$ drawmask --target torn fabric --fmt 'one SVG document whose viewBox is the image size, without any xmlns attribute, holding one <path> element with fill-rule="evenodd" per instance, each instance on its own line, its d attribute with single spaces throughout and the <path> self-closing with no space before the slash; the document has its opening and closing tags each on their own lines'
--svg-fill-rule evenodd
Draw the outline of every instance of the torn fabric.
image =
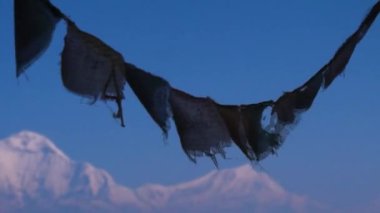
<svg viewBox="0 0 380 213">
<path fill-rule="evenodd" d="M 291 92 L 287 92 L 282 95 L 275 103 L 273 109 L 273 113 L 277 113 L 278 119 L 283 123 L 287 124 L 295 122 L 296 118 L 296 113 L 302 111 L 308 110 L 311 106 L 322 85 L 323 81 L 323 72 L 319 72 L 305 83 L 305 84 Z"/>
<path fill-rule="evenodd" d="M 138 68 L 131 64 L 125 63 L 125 74 L 127 81 L 134 92 L 147 111 L 153 119 L 160 127 L 164 134 L 166 138 L 170 127 L 169 119 L 171 116 L 171 111 L 169 101 L 170 90 L 170 86 L 168 82 L 164 79 L 156 76 L 143 70 Z"/>
<path fill-rule="evenodd" d="M 262 160 L 270 154 L 275 152 L 281 144 L 280 138 L 278 134 L 269 132 L 264 129 L 261 123 L 263 116 L 263 112 L 265 108 L 270 107 L 273 103 L 272 101 L 262 102 L 262 103 L 246 105 L 237 106 L 217 105 L 220 113 L 225 122 L 231 136 L 231 137 L 235 143 L 241 150 L 246 156 L 249 160 L 256 161 Z"/>
<path fill-rule="evenodd" d="M 258 103 L 259 104 L 243 105 L 241 106 L 242 120 L 249 143 L 253 150 L 256 156 L 256 161 L 262 160 L 270 154 L 274 154 L 277 149 L 278 149 L 282 142 L 280 137 L 277 132 L 269 132 L 265 130 L 261 123 L 263 116 L 263 112 L 265 108 L 270 107 L 273 103 L 271 100 L 266 102 Z"/>
<path fill-rule="evenodd" d="M 68 26 L 67 34 L 65 38 L 64 48 L 62 54 L 62 60 L 61 73 L 64 86 L 69 90 L 77 94 L 88 98 L 92 98 L 95 102 L 99 98 L 102 100 L 109 100 L 117 102 L 118 110 L 114 117 L 121 119 L 121 125 L 124 126 L 123 113 L 121 103 L 124 98 L 123 89 L 125 82 L 125 70 L 124 61 L 122 55 L 94 36 L 80 30 L 74 23 L 69 21 L 67 22 Z"/>
<path fill-rule="evenodd" d="M 357 31 L 352 34 L 337 51 L 332 59 L 324 66 L 311 78 L 303 85 L 291 92 L 286 92 L 275 102 L 272 113 L 281 125 L 294 124 L 296 121 L 296 116 L 310 108 L 321 87 L 324 86 L 326 89 L 340 73 L 341 74 L 348 63 L 356 46 L 364 36 L 380 11 L 380 1 L 378 1 L 363 21 Z"/>
<path fill-rule="evenodd" d="M 211 157 L 215 162 L 215 154 L 220 154 L 225 157 L 224 148 L 230 146 L 232 142 L 227 128 L 213 100 L 209 98 L 204 98 L 194 97 L 181 91 L 174 89 L 171 90 L 170 102 L 173 116 L 183 149 L 190 159 L 195 162 L 197 156 L 201 156 L 205 155 Z"/>
<path fill-rule="evenodd" d="M 144 71 L 130 64 L 124 62 L 122 55 L 94 36 L 82 31 L 67 17 L 63 14 L 47 0 L 15 0 L 14 4 L 15 22 L 15 36 L 17 76 L 23 73 L 28 66 L 42 54 L 49 45 L 56 24 L 61 18 L 65 20 L 68 28 L 62 58 L 62 79 L 65 87 L 76 94 L 96 100 L 111 100 L 117 103 L 118 111 L 115 115 L 124 127 L 123 113 L 121 103 L 124 98 L 123 89 L 126 80 L 150 115 L 163 131 L 166 136 L 169 128 L 168 118 L 172 115 L 184 150 L 191 160 L 195 162 L 197 156 L 206 156 L 211 157 L 217 166 L 215 154 L 225 155 L 224 148 L 230 146 L 233 140 L 243 152 L 248 159 L 258 161 L 264 159 L 267 155 L 276 151 L 284 141 L 289 131 L 296 125 L 301 114 L 310 108 L 321 88 L 328 88 L 338 75 L 342 74 L 357 45 L 365 35 L 373 23 L 380 11 L 380 0 L 376 3 L 358 28 L 342 45 L 337 51 L 331 60 L 303 85 L 290 92 L 285 93 L 275 101 L 269 101 L 256 104 L 227 106 L 218 104 L 210 98 L 203 98 L 195 97 L 176 89 L 172 89 L 167 81 Z M 270 123 L 263 125 L 262 121 L 265 109 L 271 109 L 270 115 Z"/>
<path fill-rule="evenodd" d="M 15 35 L 16 72 L 17 76 L 21 75 L 33 62 L 39 58 L 48 47 L 50 43 L 56 24 L 61 20 L 61 14 L 58 9 L 53 6 L 48 0 L 14 0 Z"/>
<path fill-rule="evenodd" d="M 378 1 L 372 8 L 357 30 L 357 31 L 352 34 L 343 44 L 338 50 L 335 54 L 331 61 L 320 70 L 323 71 L 325 79 L 324 80 L 324 88 L 329 87 L 335 78 L 343 72 L 351 57 L 357 45 L 366 34 L 368 30 L 371 26 L 375 20 L 380 11 L 380 1 Z"/>
<path fill-rule="evenodd" d="M 351 57 L 357 45 L 365 35 L 376 18 L 380 11 L 380 0 L 373 7 L 361 24 L 357 31 L 352 34 L 337 51 L 332 59 L 324 66 L 311 78 L 304 84 L 291 92 L 284 93 L 280 98 L 275 101 L 271 115 L 271 122 L 265 129 L 271 130 L 269 132 L 279 135 L 280 139 L 280 144 L 284 141 L 286 136 L 289 132 L 297 123 L 301 114 L 309 109 L 322 86 L 325 88 L 329 87 L 336 77 L 343 72 Z"/>
<path fill-rule="evenodd" d="M 229 131 L 230 135 L 232 139 L 249 160 L 253 161 L 257 159 L 255 153 L 249 143 L 248 138 L 246 134 L 246 130 L 243 124 L 242 120 L 243 120 L 240 106 L 226 105 L 222 105 L 218 104 L 217 107 L 221 116 L 223 119 Z"/>
</svg>

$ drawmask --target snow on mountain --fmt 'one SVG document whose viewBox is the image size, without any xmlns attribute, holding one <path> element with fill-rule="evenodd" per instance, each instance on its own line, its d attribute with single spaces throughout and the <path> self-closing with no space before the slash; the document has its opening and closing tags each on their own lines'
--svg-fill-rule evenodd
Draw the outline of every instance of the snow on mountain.
<svg viewBox="0 0 380 213">
<path fill-rule="evenodd" d="M 277 183 L 264 173 L 253 170 L 250 165 L 245 165 L 237 168 L 218 171 L 214 171 L 200 178 L 184 183 L 170 186 L 152 185 L 148 185 L 141 187 L 136 190 L 136 194 L 140 199 L 149 204 L 155 209 L 163 212 L 181 210 L 181 212 L 210 212 L 210 210 L 217 212 L 297 212 L 311 211 L 323 207 L 319 204 L 304 197 L 293 194 L 286 191 Z"/>
<path fill-rule="evenodd" d="M 110 207 L 121 204 L 139 208 L 139 204 L 132 191 L 125 187 L 120 186 L 116 184 L 111 176 L 105 171 L 94 167 L 88 163 L 79 163 L 71 160 L 48 139 L 45 137 L 35 133 L 27 131 L 23 131 L 0 142 L 0 204 L 1 208 L 18 209 L 26 209 L 35 206 L 48 209 L 54 206 L 74 206 L 79 209 L 90 209 L 95 206 Z"/>
<path fill-rule="evenodd" d="M 114 180 L 106 171 L 96 168 L 88 163 L 81 163 L 73 161 L 54 145 L 48 138 L 29 131 L 23 131 L 4 140 L 0 141 L 0 212 L 65 212 L 69 211 L 82 212 L 205 212 L 212 210 L 223 212 L 228 212 L 235 210 L 246 212 L 260 211 L 265 212 L 293 212 L 320 208 L 320 206 L 306 198 L 288 192 L 264 173 L 255 171 L 248 165 L 229 170 L 214 171 L 204 176 L 194 180 L 176 185 L 166 186 L 155 184 L 145 185 L 135 190 L 119 185 Z"/>
</svg>

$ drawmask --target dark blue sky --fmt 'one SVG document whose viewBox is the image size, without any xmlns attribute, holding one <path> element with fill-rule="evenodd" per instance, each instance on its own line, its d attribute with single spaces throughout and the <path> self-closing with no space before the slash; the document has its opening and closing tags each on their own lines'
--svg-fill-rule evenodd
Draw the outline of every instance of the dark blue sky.
<svg viewBox="0 0 380 213">
<path fill-rule="evenodd" d="M 167 79 L 173 86 L 197 96 L 210 96 L 219 102 L 228 104 L 251 103 L 279 97 L 284 91 L 291 90 L 300 85 L 327 62 L 344 40 L 354 31 L 375 1 L 367 0 L 274 1 L 230 0 L 177 1 L 173 0 L 80 1 L 54 0 L 54 4 L 73 19 L 81 29 L 97 36 L 123 54 L 127 61 Z M 112 118 L 112 103 L 106 104 L 99 102 L 89 107 L 87 100 L 70 93 L 63 86 L 60 79 L 60 56 L 63 46 L 63 38 L 66 30 L 63 22 L 59 24 L 50 47 L 40 59 L 28 69 L 26 76 L 15 79 L 15 70 L 13 35 L 13 1 L 0 0 L 0 139 L 24 129 L 36 131 L 49 137 L 74 160 L 87 161 L 107 170 L 121 183 L 133 187 L 149 182 L 169 184 L 191 179 L 215 168 L 209 159 L 202 159 L 195 165 L 189 161 L 181 149 L 173 122 L 167 143 L 164 143 L 161 133 L 127 85 L 125 106 L 126 128 L 121 128 L 118 122 Z M 380 100 L 380 20 L 377 20 L 354 54 L 343 78 L 338 78 L 329 89 L 319 94 L 311 110 L 304 115 L 300 123 L 287 139 L 277 156 L 270 156 L 261 163 L 266 172 L 286 188 L 294 192 L 307 195 L 323 202 L 339 205 L 355 202 L 364 202 L 380 196 L 380 164 L 380 139 L 378 127 Z M 248 162 L 235 147 L 228 150 L 229 160 L 219 160 L 222 168 L 232 167 Z"/>
</svg>

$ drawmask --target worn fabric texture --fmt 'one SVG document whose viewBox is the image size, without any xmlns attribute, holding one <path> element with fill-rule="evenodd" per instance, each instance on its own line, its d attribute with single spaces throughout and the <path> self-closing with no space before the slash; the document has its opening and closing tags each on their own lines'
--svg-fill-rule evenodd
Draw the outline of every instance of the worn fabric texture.
<svg viewBox="0 0 380 213">
<path fill-rule="evenodd" d="M 217 166 L 216 155 L 225 156 L 225 148 L 235 143 L 250 161 L 259 161 L 272 154 L 282 145 L 286 137 L 298 122 L 302 114 L 310 109 L 321 88 L 327 89 L 337 77 L 343 73 L 357 45 L 366 34 L 380 12 L 380 1 L 377 1 L 358 28 L 342 45 L 329 62 L 325 65 L 303 84 L 295 89 L 285 93 L 276 100 L 246 105 L 224 105 L 217 103 L 209 97 L 195 97 L 180 90 L 172 88 L 168 81 L 143 70 L 131 64 L 125 62 L 121 54 L 96 37 L 79 29 L 69 18 L 47 0 L 15 0 L 14 6 L 15 20 L 15 37 L 17 76 L 23 73 L 28 66 L 42 54 L 49 44 L 57 22 L 61 19 L 65 20 L 67 28 L 62 55 L 61 73 L 64 86 L 70 91 L 81 96 L 95 100 L 115 101 L 118 109 L 114 116 L 119 119 L 124 127 L 122 101 L 124 97 L 123 90 L 126 82 L 128 83 L 146 110 L 167 136 L 170 117 L 172 117 L 179 135 L 182 148 L 192 161 L 196 162 L 197 156 L 209 156 Z M 267 118 L 270 122 L 263 122 Z"/>
<path fill-rule="evenodd" d="M 137 67 L 131 64 L 125 63 L 125 75 L 128 83 L 138 98 L 152 118 L 159 126 L 162 130 L 166 138 L 168 133 L 170 126 L 169 118 L 171 117 L 171 111 L 169 102 L 169 98 L 171 89 L 170 84 L 164 79 L 160 77 L 156 76 Z"/>
<path fill-rule="evenodd" d="M 124 75 L 125 71 L 124 60 L 122 55 L 94 36 L 88 33 L 81 31 L 73 22 L 68 22 L 67 29 L 68 27 L 67 34 L 65 38 L 64 47 L 62 54 L 61 74 L 63 83 L 66 88 L 72 92 L 85 97 L 92 98 L 95 102 L 98 98 L 104 100 L 112 100 L 116 102 L 118 106 L 118 111 L 115 115 L 115 117 L 120 118 L 123 126 L 124 124 L 123 119 L 121 102 L 124 97 L 123 92 L 124 85 L 126 80 Z"/>
<path fill-rule="evenodd" d="M 224 156 L 224 148 L 231 145 L 231 139 L 227 128 L 213 100 L 209 98 L 203 98 L 195 97 L 176 89 L 171 89 L 170 102 L 173 114 L 173 118 L 175 122 L 182 146 L 185 152 L 193 162 L 197 158 L 195 157 L 205 155 L 210 157 L 214 157 L 216 153 Z"/>
<path fill-rule="evenodd" d="M 14 0 L 15 36 L 16 67 L 16 72 L 17 76 L 21 75 L 30 65 L 42 55 L 49 45 L 56 25 L 61 18 L 59 11 L 46 0 Z"/>
</svg>

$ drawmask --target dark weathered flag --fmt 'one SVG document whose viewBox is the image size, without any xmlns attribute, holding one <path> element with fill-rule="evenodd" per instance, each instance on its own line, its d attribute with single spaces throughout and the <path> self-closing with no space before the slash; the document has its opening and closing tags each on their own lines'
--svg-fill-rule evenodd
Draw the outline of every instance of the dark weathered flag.
<svg viewBox="0 0 380 213">
<path fill-rule="evenodd" d="M 124 99 L 123 90 L 125 82 L 125 69 L 124 60 L 121 54 L 116 51 L 99 39 L 88 33 L 81 31 L 74 23 L 69 21 L 67 24 L 68 28 L 63 50 L 62 55 L 62 63 L 61 67 L 63 84 L 69 90 L 79 95 L 86 97 L 91 98 L 95 101 L 99 98 L 102 100 L 112 100 L 116 102 L 118 106 L 118 111 L 115 115 L 115 117 L 120 118 L 123 126 L 124 126 L 121 102 Z"/>
<path fill-rule="evenodd" d="M 328 88 L 338 75 L 343 72 L 351 57 L 357 45 L 365 35 L 380 12 L 380 0 L 376 3 L 358 28 L 343 44 L 337 51 L 330 61 L 311 77 L 307 82 L 290 92 L 286 92 L 275 101 L 271 100 L 255 104 L 245 105 L 222 105 L 209 98 L 195 97 L 179 90 L 172 88 L 168 82 L 162 78 L 154 75 L 125 62 L 122 55 L 94 36 L 81 30 L 66 16 L 62 13 L 47 0 L 15 0 L 15 30 L 17 75 L 21 74 L 48 46 L 56 24 L 61 18 L 65 20 L 68 28 L 62 58 L 62 79 L 65 87 L 75 93 L 88 98 L 115 101 L 118 107 L 115 117 L 119 118 L 124 127 L 122 108 L 123 90 L 126 80 L 144 107 L 166 136 L 169 128 L 169 118 L 173 116 L 183 149 L 190 159 L 195 162 L 197 156 L 209 156 L 217 164 L 215 154 L 225 155 L 225 147 L 230 146 L 233 142 L 238 146 L 248 159 L 255 161 L 261 160 L 278 149 L 294 125 L 298 122 L 300 115 L 311 107 L 321 88 Z M 264 117 L 271 122 L 263 122 Z"/>
<path fill-rule="evenodd" d="M 212 99 L 195 97 L 176 89 L 171 89 L 170 102 L 173 116 L 181 142 L 183 149 L 192 161 L 196 162 L 196 157 L 205 155 L 211 157 L 216 164 L 215 155 L 218 154 L 224 155 L 224 148 L 230 146 L 232 141 L 225 123 L 220 115 L 215 103 Z"/>
<path fill-rule="evenodd" d="M 169 99 L 170 93 L 171 88 L 168 82 L 164 79 L 160 77 L 154 75 L 143 70 L 138 68 L 131 64 L 125 63 L 125 75 L 128 83 L 140 101 L 156 123 L 158 124 L 164 133 L 166 138 L 170 127 L 169 119 L 171 116 L 171 111 L 169 103 Z"/>
<path fill-rule="evenodd" d="M 255 104 L 235 106 L 218 105 L 218 109 L 224 120 L 229 130 L 231 137 L 236 144 L 246 156 L 249 160 L 258 161 L 264 158 L 269 154 L 274 152 L 281 144 L 281 139 L 278 134 L 269 132 L 263 128 L 262 121 L 264 117 L 263 113 L 266 108 L 270 108 L 274 102 L 271 101 Z"/>
<path fill-rule="evenodd" d="M 322 68 L 321 71 L 324 75 L 324 87 L 327 88 L 333 81 L 337 76 L 343 72 L 351 57 L 357 45 L 366 34 L 368 30 L 375 20 L 378 15 L 380 11 L 380 1 L 378 1 L 373 7 L 359 27 L 356 32 L 353 33 L 344 43 L 338 50 L 335 54 L 331 61 Z"/>
<path fill-rule="evenodd" d="M 48 0 L 14 0 L 15 33 L 16 71 L 17 76 L 21 75 L 28 67 L 30 65 L 42 55 L 49 45 L 57 22 L 61 19 L 61 14 L 58 9 L 51 5 Z"/>
</svg>

